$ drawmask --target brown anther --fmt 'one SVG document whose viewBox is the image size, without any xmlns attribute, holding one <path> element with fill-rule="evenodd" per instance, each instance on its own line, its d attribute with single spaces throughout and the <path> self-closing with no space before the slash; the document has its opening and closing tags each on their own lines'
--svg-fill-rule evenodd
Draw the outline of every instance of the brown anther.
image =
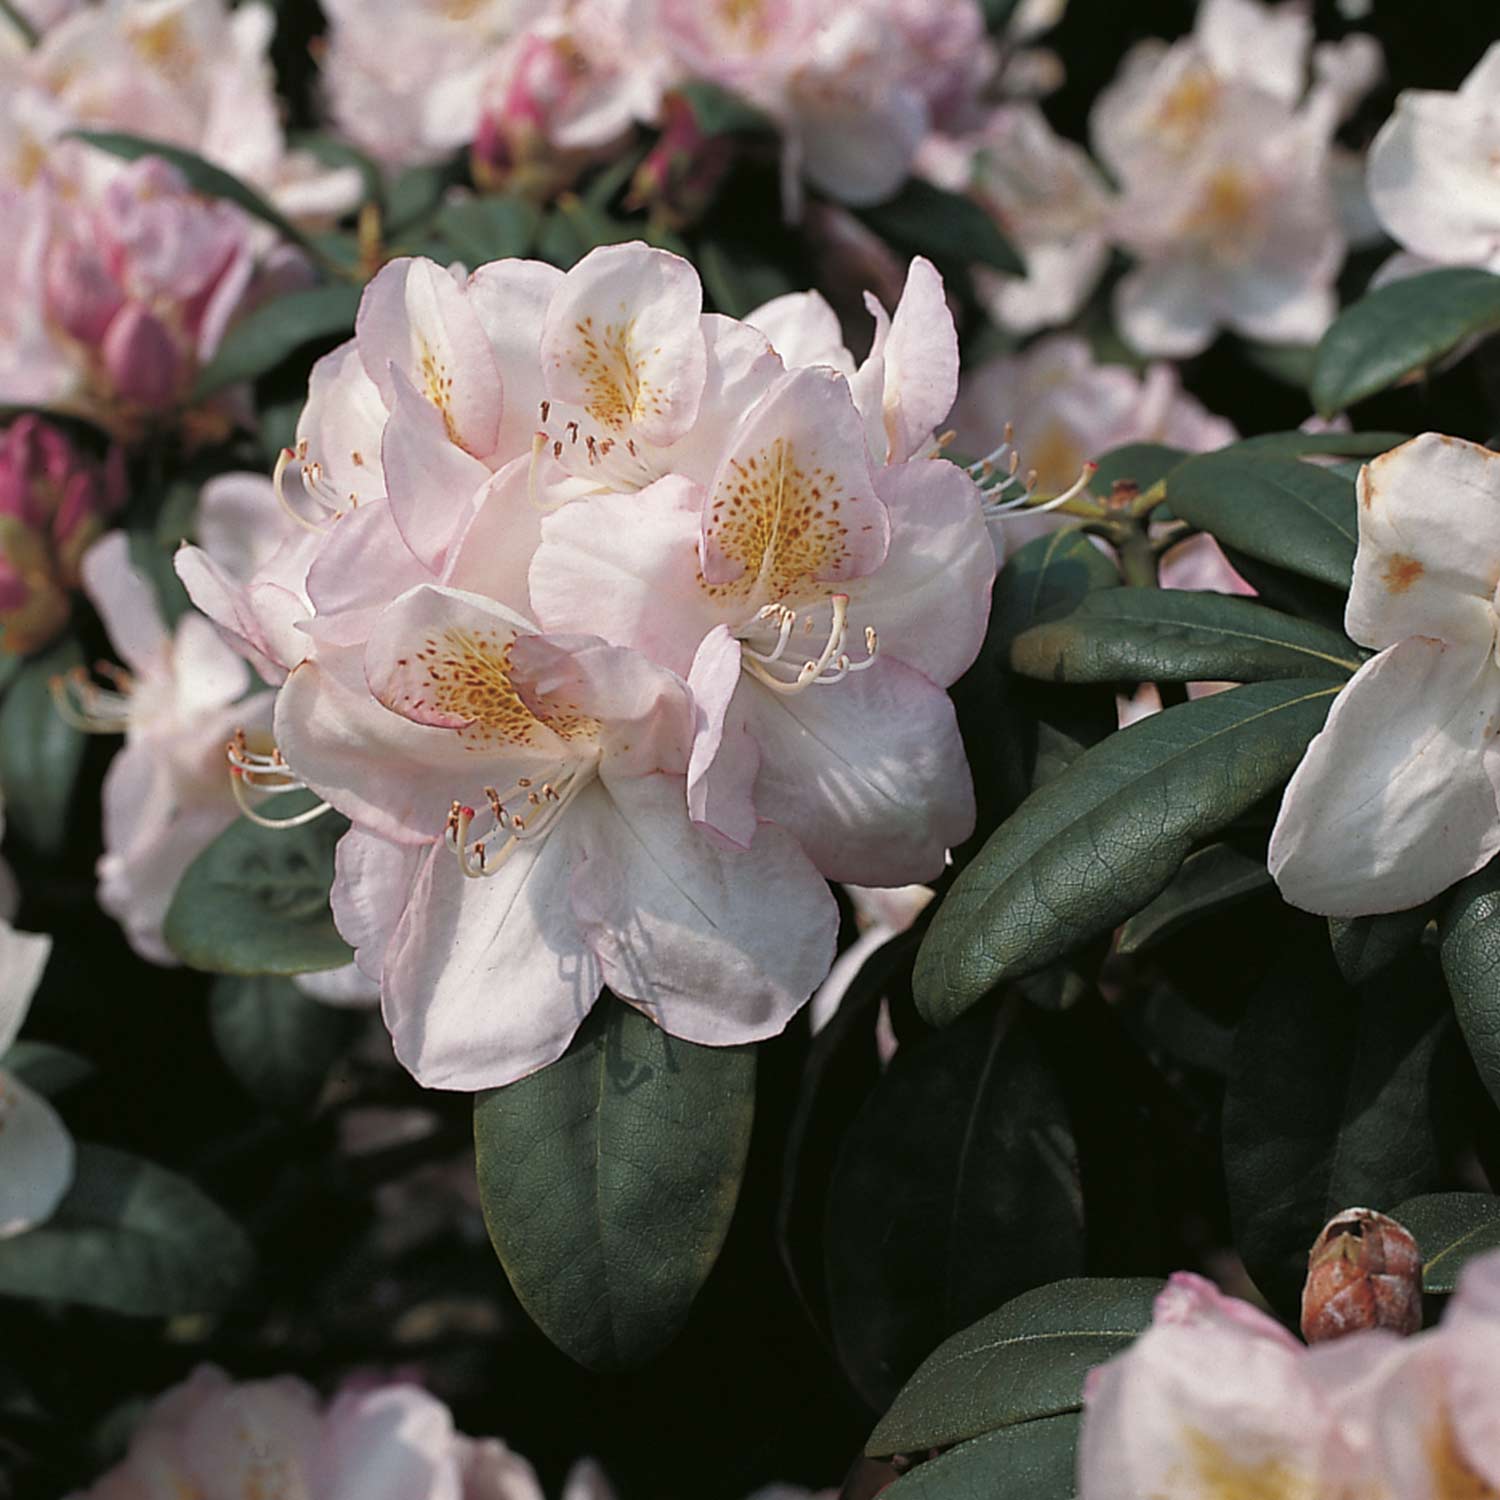
<svg viewBox="0 0 1500 1500">
<path fill-rule="evenodd" d="M 1114 481 L 1110 492 L 1105 501 L 1106 508 L 1110 510 L 1125 510 L 1130 508 L 1139 497 L 1141 492 L 1139 484 L 1132 479 L 1122 478 Z"/>
</svg>

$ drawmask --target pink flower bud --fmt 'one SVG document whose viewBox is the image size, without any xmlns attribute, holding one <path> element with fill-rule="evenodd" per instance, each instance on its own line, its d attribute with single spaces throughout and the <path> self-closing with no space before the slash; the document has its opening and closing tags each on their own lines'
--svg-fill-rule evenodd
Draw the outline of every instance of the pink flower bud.
<svg viewBox="0 0 1500 1500">
<path fill-rule="evenodd" d="M 636 171 L 632 182 L 629 207 L 649 206 L 660 220 L 677 229 L 697 220 L 707 208 L 732 162 L 732 142 L 724 135 L 704 135 L 691 102 L 679 94 L 669 94 L 664 101 L 664 124 L 660 138 Z"/>
<path fill-rule="evenodd" d="M 1315 1241 L 1309 1256 L 1309 1270 L 1302 1298 L 1301 1329 L 1308 1343 L 1325 1342 L 1363 1329 L 1382 1328 L 1407 1336 L 1419 1332 L 1422 1322 L 1422 1257 L 1413 1235 L 1395 1220 L 1369 1209 L 1351 1208 L 1332 1219 Z"/>
<path fill-rule="evenodd" d="M 124 301 L 120 287 L 109 273 L 97 248 L 75 239 L 61 239 L 51 247 L 45 265 L 45 293 L 48 316 L 74 338 L 89 345 L 98 345 Z"/>
<path fill-rule="evenodd" d="M 179 396 L 187 369 L 184 357 L 162 321 L 140 304 L 129 304 L 115 317 L 100 346 L 105 373 L 121 397 L 131 404 L 151 411 L 170 407 Z"/>
</svg>

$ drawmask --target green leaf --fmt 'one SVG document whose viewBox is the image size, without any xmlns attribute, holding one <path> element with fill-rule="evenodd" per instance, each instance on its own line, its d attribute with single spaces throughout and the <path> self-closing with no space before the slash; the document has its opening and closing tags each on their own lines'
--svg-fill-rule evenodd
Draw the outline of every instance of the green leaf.
<svg viewBox="0 0 1500 1500">
<path fill-rule="evenodd" d="M 992 1431 L 1081 1408 L 1083 1383 L 1088 1370 L 1122 1352 L 1151 1321 L 1153 1302 L 1163 1283 L 1149 1278 L 1084 1278 L 1054 1282 L 1027 1292 L 942 1343 L 908 1381 L 870 1437 L 864 1452 L 871 1457 L 913 1452 L 963 1441 Z"/>
<path fill-rule="evenodd" d="M 308 1112 L 316 1104 L 331 1066 L 346 1052 L 360 1024 L 361 1011 L 323 1002 L 304 994 L 290 979 L 267 975 L 243 976 L 224 975 L 215 981 L 210 996 L 210 1025 L 216 1046 L 232 1073 L 255 1099 L 274 1112 L 292 1115 Z"/>
<path fill-rule="evenodd" d="M 256 379 L 279 366 L 284 359 L 306 344 L 351 335 L 363 290 L 355 285 L 339 284 L 292 291 L 259 306 L 231 327 L 210 363 L 203 368 L 195 383 L 192 400 L 201 400 L 230 385 Z"/>
<path fill-rule="evenodd" d="M 1174 515 L 1209 533 L 1235 550 L 1347 592 L 1358 540 L 1354 488 L 1348 481 L 1321 468 L 1291 459 L 1248 457 L 1234 449 L 1194 457 L 1171 472 L 1166 495 Z"/>
<path fill-rule="evenodd" d="M 705 290 L 715 309 L 726 316 L 741 318 L 762 304 L 793 289 L 791 281 L 780 268 L 757 258 L 744 247 L 727 240 L 703 239 L 698 248 L 698 263 Z"/>
<path fill-rule="evenodd" d="M 1409 955 L 1356 994 L 1342 985 L 1318 926 L 1309 922 L 1306 943 L 1288 951 L 1253 995 L 1235 1037 L 1224 1105 L 1223 1158 L 1235 1244 L 1261 1291 L 1279 1308 L 1289 1312 L 1297 1306 L 1312 1241 L 1333 1215 L 1356 1204 L 1382 1210 L 1440 1181 L 1446 1102 L 1455 1090 L 1446 1000 L 1422 955 Z"/>
<path fill-rule="evenodd" d="M 1354 672 L 1361 662 L 1356 646 L 1341 636 L 1241 597 L 1200 591 L 1157 589 L 1114 589 L 1091 594 L 1064 618 L 1032 627 L 1012 642 L 1011 663 L 1016 672 L 1044 680 L 1077 683 L 1228 681 L 1243 682 L 1302 676 L 1325 680 Z"/>
<path fill-rule="evenodd" d="M 839 1154 L 827 1206 L 825 1238 L 831 1320 L 839 1358 L 856 1387 L 876 1407 L 885 1405 L 935 1344 L 989 1308 L 1047 1280 L 1083 1270 L 1082 1206 L 1071 1129 L 1056 1079 L 1047 1067 L 1019 999 L 972 1016 L 951 1030 L 903 1046 L 857 1116 Z"/>
<path fill-rule="evenodd" d="M 57 856 L 65 846 L 76 784 L 85 749 L 85 734 L 61 718 L 50 689 L 51 680 L 83 666 L 84 654 L 76 641 L 67 637 L 21 665 L 0 703 L 0 784 L 7 823 L 33 848 L 48 856 Z"/>
<path fill-rule="evenodd" d="M 74 1182 L 51 1220 L 25 1233 L 0 1241 L 0 1294 L 76 1303 L 133 1316 L 149 1317 L 218 1312 L 227 1306 L 251 1279 L 254 1253 L 240 1228 L 190 1181 L 155 1164 L 108 1146 L 78 1143 Z"/>
<path fill-rule="evenodd" d="M 15 1042 L 0 1058 L 0 1064 L 34 1091 L 51 1099 L 91 1079 L 98 1072 L 92 1061 L 63 1047 L 37 1040 L 25 1039 Z"/>
<path fill-rule="evenodd" d="M 740 95 L 702 79 L 684 81 L 672 89 L 688 102 L 699 130 L 707 136 L 729 134 L 766 135 L 774 133 L 776 124 L 765 113 Z"/>
<path fill-rule="evenodd" d="M 1440 921 L 1440 954 L 1443 971 L 1463 1038 L 1487 1091 L 1500 1108 L 1500 861 L 1495 861 L 1461 882 L 1454 890 Z"/>
<path fill-rule="evenodd" d="M 1308 455 L 1333 455 L 1365 458 L 1377 456 L 1409 440 L 1410 434 L 1386 431 L 1309 433 L 1299 430 L 1265 433 L 1242 439 L 1222 451 L 1261 457 L 1299 458 Z"/>
<path fill-rule="evenodd" d="M 163 934 L 168 945 L 190 967 L 217 973 L 290 975 L 336 967 L 350 961 L 353 954 L 335 930 L 327 900 L 333 877 L 334 848 L 349 823 L 331 811 L 302 827 L 269 829 L 240 818 L 198 855 L 182 876 L 166 916 Z M 310 793 L 293 793 L 278 798 L 272 806 L 276 818 L 287 818 L 316 804 Z"/>
<path fill-rule="evenodd" d="M 1122 926 L 1116 950 L 1126 955 L 1142 952 L 1174 934 L 1200 916 L 1216 911 L 1268 889 L 1273 885 L 1263 857 L 1248 855 L 1230 843 L 1214 843 L 1189 855 L 1175 877 L 1159 895 Z"/>
<path fill-rule="evenodd" d="M 1316 346 L 1309 344 L 1285 343 L 1270 343 L 1243 339 L 1238 341 L 1238 348 L 1247 363 L 1271 378 L 1296 389 L 1299 393 L 1306 390 L 1310 379 L 1316 354 Z"/>
<path fill-rule="evenodd" d="M 1066 1414 L 1003 1428 L 920 1464 L 882 1492 L 883 1500 L 995 1500 L 999 1497 L 1024 1496 L 1026 1500 L 1072 1500 L 1076 1493 L 1075 1475 L 1081 1416 Z"/>
<path fill-rule="evenodd" d="M 880 236 L 905 249 L 960 265 L 979 264 L 1014 275 L 1026 275 L 1026 265 L 986 211 L 968 198 L 914 176 L 893 197 L 883 203 L 859 210 L 860 216 Z"/>
<path fill-rule="evenodd" d="M 159 157 L 179 170 L 192 190 L 205 196 L 231 202 L 253 217 L 268 225 L 289 242 L 298 245 L 320 264 L 327 260 L 314 240 L 290 222 L 261 195 L 239 179 L 196 154 L 174 145 L 123 131 L 76 130 L 69 133 L 74 137 L 127 161 L 133 161 L 145 156 Z"/>
<path fill-rule="evenodd" d="M 733 1212 L 748 1149 L 754 1110 L 755 1049 L 748 1047 L 705 1047 L 672 1037 L 632 1008 L 605 993 L 560 1061 L 516 1083 L 478 1096 L 474 1120 L 479 1188 L 489 1235 L 518 1299 L 542 1331 L 572 1358 L 596 1370 L 617 1369 L 641 1363 L 665 1347 L 679 1331 L 719 1252 Z"/>
<path fill-rule="evenodd" d="M 1330 946 L 1336 963 L 1345 981 L 1354 987 L 1366 983 L 1382 972 L 1420 941 L 1432 912 L 1431 903 L 1408 911 L 1346 919 L 1329 918 Z"/>
<path fill-rule="evenodd" d="M 1500 276 L 1474 268 L 1443 268 L 1396 281 L 1375 291 L 1344 309 L 1319 343 L 1310 388 L 1315 408 L 1328 417 L 1436 362 L 1466 339 L 1500 329 Z"/>
<path fill-rule="evenodd" d="M 541 209 L 533 202 L 516 195 L 453 200 L 443 205 L 436 218 L 435 229 L 453 248 L 457 256 L 473 268 L 498 259 L 522 257 L 530 252 L 541 225 Z"/>
<path fill-rule="evenodd" d="M 1186 451 L 1162 444 L 1144 442 L 1128 444 L 1105 453 L 1098 460 L 1098 467 L 1089 487 L 1094 494 L 1108 497 L 1117 482 L 1130 482 L 1143 492 L 1150 489 L 1190 456 Z"/>
<path fill-rule="evenodd" d="M 1342 637 L 1347 592 L 1308 579 L 1250 556 L 1226 544 L 1222 549 L 1231 565 L 1256 591 L 1263 603 L 1300 618 L 1309 619 Z"/>
<path fill-rule="evenodd" d="M 921 1013 L 935 1025 L 946 1025 L 1004 979 L 1031 973 L 1140 910 L 1166 887 L 1193 847 L 1229 824 L 1288 777 L 1324 720 L 1339 687 L 1298 680 L 1252 684 L 1167 709 L 1103 740 L 1032 796 L 996 831 L 954 884 L 934 917 L 917 959 L 914 994 Z"/>
<path fill-rule="evenodd" d="M 1430 1294 L 1450 1294 L 1455 1291 L 1462 1268 L 1471 1258 L 1500 1248 L 1500 1197 L 1480 1192 L 1450 1192 L 1413 1197 L 1387 1212 L 1414 1235 L 1423 1257 L 1423 1291 Z"/>
</svg>

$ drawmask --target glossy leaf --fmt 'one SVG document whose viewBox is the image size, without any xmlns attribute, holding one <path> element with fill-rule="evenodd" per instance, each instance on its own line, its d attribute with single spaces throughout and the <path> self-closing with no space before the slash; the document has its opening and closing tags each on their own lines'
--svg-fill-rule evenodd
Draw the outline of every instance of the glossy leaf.
<svg viewBox="0 0 1500 1500">
<path fill-rule="evenodd" d="M 1193 847 L 1224 828 L 1288 777 L 1325 718 L 1338 685 L 1279 681 L 1253 684 L 1169 708 L 1100 742 L 1027 800 L 991 837 L 944 898 L 918 955 L 915 977 L 916 1005 L 932 1024 L 947 1025 L 1002 980 L 1034 971 L 1140 910 L 1166 887 Z"/>
<path fill-rule="evenodd" d="M 672 1037 L 623 1002 L 603 996 L 560 1061 L 516 1083 L 478 1096 L 474 1115 L 479 1191 L 492 1243 L 519 1300 L 542 1331 L 572 1358 L 594 1369 L 619 1369 L 648 1360 L 674 1338 L 716 1259 L 734 1210 L 754 1114 L 754 1048 L 700 1046 Z"/>
<path fill-rule="evenodd" d="M 231 327 L 210 363 L 200 373 L 193 389 L 193 400 L 201 400 L 228 386 L 263 376 L 304 345 L 352 335 L 362 289 L 353 285 L 337 284 L 289 292 L 257 307 Z"/>
<path fill-rule="evenodd" d="M 1059 1281 L 1028 1291 L 942 1343 L 921 1365 L 896 1398 L 865 1445 L 868 1456 L 915 1452 L 959 1442 L 996 1430 L 1079 1409 L 1087 1370 L 1119 1354 L 1151 1322 L 1153 1302 L 1163 1283 L 1151 1278 L 1083 1278 Z"/>
<path fill-rule="evenodd" d="M 1293 459 L 1251 456 L 1232 449 L 1193 458 L 1171 471 L 1166 497 L 1174 515 L 1207 532 L 1235 550 L 1340 590 L 1348 590 L 1358 540 L 1354 488 L 1350 482 L 1319 467 Z"/>
<path fill-rule="evenodd" d="M 1118 482 L 1128 482 L 1144 492 L 1163 479 L 1175 468 L 1190 456 L 1186 451 L 1158 443 L 1142 442 L 1128 444 L 1105 453 L 1097 461 L 1098 467 L 1089 487 L 1095 495 L 1108 496 Z"/>
<path fill-rule="evenodd" d="M 1390 1216 L 1405 1226 L 1415 1237 L 1423 1257 L 1423 1290 L 1430 1294 L 1449 1294 L 1456 1290 L 1461 1271 L 1470 1258 L 1500 1249 L 1500 1198 L 1490 1194 L 1474 1192 L 1452 1192 L 1418 1196 L 1389 1209 Z"/>
<path fill-rule="evenodd" d="M 896 195 L 885 202 L 860 210 L 860 215 L 878 235 L 905 249 L 959 265 L 978 264 L 1015 275 L 1025 275 L 1025 264 L 986 211 L 966 196 L 943 189 L 918 177 L 911 177 Z"/>
<path fill-rule="evenodd" d="M 1341 983 L 1317 928 L 1309 923 L 1308 941 L 1299 949 L 1290 949 L 1253 996 L 1235 1038 L 1224 1108 L 1222 1151 L 1235 1244 L 1261 1291 L 1284 1312 L 1295 1308 L 1305 1274 L 1308 1248 L 1329 1217 L 1356 1204 L 1381 1210 L 1438 1184 L 1441 1175 L 1445 1106 L 1454 1091 L 1446 1001 L 1421 955 L 1410 955 L 1356 994 Z"/>
<path fill-rule="evenodd" d="M 76 1303 L 134 1316 L 152 1317 L 221 1311 L 251 1279 L 254 1253 L 240 1228 L 190 1181 L 153 1163 L 107 1146 L 78 1143 L 74 1183 L 51 1219 L 26 1233 L 0 1241 L 0 1294 Z"/>
<path fill-rule="evenodd" d="M 299 246 L 319 262 L 325 258 L 312 238 L 296 227 L 255 190 L 234 176 L 192 152 L 166 142 L 122 131 L 79 130 L 71 132 L 76 138 L 129 162 L 145 156 L 159 157 L 179 170 L 192 190 L 209 197 L 228 201 L 273 229 L 288 242 Z"/>
<path fill-rule="evenodd" d="M 995 1500 L 999 1497 L 1024 1496 L 1026 1500 L 1072 1500 L 1076 1494 L 1075 1469 L 1081 1419 L 1077 1414 L 1065 1414 L 1008 1427 L 974 1440 L 919 1465 L 882 1492 L 883 1500 Z"/>
<path fill-rule="evenodd" d="M 1038 679 L 1074 683 L 1227 681 L 1242 682 L 1301 676 L 1325 680 L 1354 672 L 1361 661 L 1356 647 L 1344 637 L 1244 598 L 1203 591 L 1156 589 L 1114 589 L 1088 595 L 1067 617 L 1030 628 L 1011 644 L 1011 665 L 1019 672 Z"/>
<path fill-rule="evenodd" d="M 1033 1286 L 1083 1269 L 1082 1205 L 1070 1126 L 1055 1077 L 1047 1068 L 1019 1000 L 1010 1000 L 944 1033 L 903 1045 L 850 1128 L 836 1165 L 826 1217 L 827 1282 L 835 1343 L 845 1371 L 873 1406 L 885 1405 L 935 1344 L 988 1309 Z"/>
<path fill-rule="evenodd" d="M 1122 925 L 1116 948 L 1122 954 L 1140 953 L 1159 943 L 1198 918 L 1273 887 L 1263 856 L 1249 855 L 1230 843 L 1214 843 L 1189 855 L 1165 890 Z"/>
<path fill-rule="evenodd" d="M 0 790 L 3 794 L 5 821 L 24 841 L 43 854 L 55 856 L 61 852 L 67 839 L 75 788 L 85 749 L 85 734 L 64 720 L 58 710 L 50 686 L 52 679 L 83 666 L 84 655 L 76 641 L 66 637 L 43 652 L 24 661 L 0 701 Z"/>
<path fill-rule="evenodd" d="M 1330 946 L 1336 963 L 1345 981 L 1356 987 L 1373 979 L 1419 942 L 1432 912 L 1430 904 L 1408 911 L 1346 919 L 1329 919 Z"/>
<path fill-rule="evenodd" d="M 1456 886 L 1440 922 L 1440 952 L 1443 971 L 1464 1040 L 1481 1078 L 1492 1099 L 1500 1106 L 1500 862 L 1493 862 Z"/>
<path fill-rule="evenodd" d="M 224 974 L 293 974 L 336 967 L 352 960 L 352 952 L 334 929 L 328 897 L 333 877 L 334 847 L 349 824 L 331 811 L 311 823 L 293 829 L 267 829 L 240 818 L 194 859 L 180 880 L 165 920 L 164 937 L 175 953 L 191 967 Z M 289 817 L 313 804 L 312 794 L 298 793 L 278 797 L 272 809 L 277 818 Z"/>
<path fill-rule="evenodd" d="M 458 200 L 444 204 L 437 216 L 434 227 L 471 269 L 494 260 L 527 256 L 532 248 L 541 224 L 541 210 L 532 201 L 516 196 L 501 196 Z"/>
<path fill-rule="evenodd" d="M 1467 338 L 1500 329 L 1500 277 L 1476 268 L 1448 267 L 1405 278 L 1382 287 L 1344 309 L 1319 344 L 1310 387 L 1314 405 L 1321 414 L 1328 417 L 1436 362 Z"/>
<path fill-rule="evenodd" d="M 293 1115 L 309 1110 L 315 1104 L 331 1067 L 349 1046 L 360 1023 L 359 1011 L 328 1004 L 303 994 L 290 979 L 267 975 L 246 976 L 224 975 L 215 982 L 210 995 L 210 1025 L 215 1043 L 230 1070 L 254 1098 L 274 1111 Z"/>
<path fill-rule="evenodd" d="M 1389 431 L 1309 433 L 1299 429 L 1261 434 L 1239 440 L 1226 451 L 1260 457 L 1296 458 L 1308 455 L 1335 455 L 1362 458 L 1377 456 L 1407 441 L 1411 434 Z"/>
</svg>

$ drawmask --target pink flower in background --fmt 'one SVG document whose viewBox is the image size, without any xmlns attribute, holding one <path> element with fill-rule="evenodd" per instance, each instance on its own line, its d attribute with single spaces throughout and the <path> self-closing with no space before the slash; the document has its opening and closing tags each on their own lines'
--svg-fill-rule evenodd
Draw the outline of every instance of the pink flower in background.
<svg viewBox="0 0 1500 1500">
<path fill-rule="evenodd" d="M 0 434 L 0 651 L 25 654 L 46 644 L 65 625 L 71 610 L 71 592 L 79 586 L 81 557 L 124 501 L 124 458 L 117 448 L 102 466 L 79 452 L 63 431 L 29 414 L 17 419 Z"/>
<path fill-rule="evenodd" d="M 1357 81 L 1374 82 L 1368 46 L 1319 54 L 1321 79 L 1310 88 L 1313 26 L 1304 9 L 1293 4 L 1267 5 L 1258 0 L 1202 0 L 1193 33 L 1171 46 L 1153 41 L 1138 43 L 1093 108 L 1090 125 L 1096 152 L 1121 185 L 1112 235 L 1138 262 L 1116 290 L 1115 317 L 1128 341 L 1144 354 L 1183 357 L 1202 351 L 1221 327 L 1272 342 L 1314 343 L 1337 310 L 1333 285 L 1347 248 L 1330 177 L 1332 131 L 1354 101 Z"/>
</svg>

